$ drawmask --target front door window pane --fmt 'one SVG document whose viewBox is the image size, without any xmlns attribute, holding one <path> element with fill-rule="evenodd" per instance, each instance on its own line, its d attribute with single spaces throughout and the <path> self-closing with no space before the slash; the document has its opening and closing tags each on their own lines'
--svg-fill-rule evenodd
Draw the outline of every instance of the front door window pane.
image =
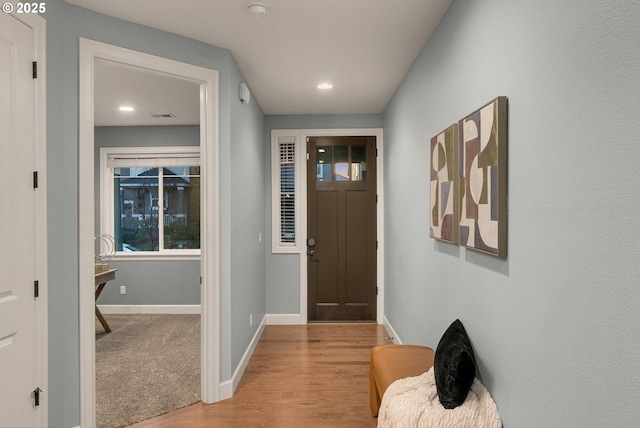
<svg viewBox="0 0 640 428">
<path fill-rule="evenodd" d="M 366 181 L 366 147 L 356 146 L 351 146 L 351 181 Z"/>
<path fill-rule="evenodd" d="M 349 181 L 349 146 L 335 146 L 334 149 L 335 175 L 335 181 Z"/>
<path fill-rule="evenodd" d="M 331 146 L 319 146 L 317 149 L 317 181 L 331 181 L 332 167 L 333 163 L 332 159 L 333 155 L 332 148 Z"/>
<path fill-rule="evenodd" d="M 317 181 L 366 181 L 367 159 L 366 147 L 362 146 L 318 146 L 316 155 Z"/>
</svg>

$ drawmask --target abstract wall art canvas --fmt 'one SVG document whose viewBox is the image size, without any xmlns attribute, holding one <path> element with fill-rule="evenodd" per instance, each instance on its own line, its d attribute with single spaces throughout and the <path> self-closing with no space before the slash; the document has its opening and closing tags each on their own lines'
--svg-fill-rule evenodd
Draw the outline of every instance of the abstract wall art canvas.
<svg viewBox="0 0 640 428">
<path fill-rule="evenodd" d="M 458 124 L 454 124 L 431 139 L 430 144 L 431 161 L 430 176 L 430 236 L 435 239 L 455 244 L 458 243 L 459 198 L 457 153 L 458 135 Z"/>
<path fill-rule="evenodd" d="M 460 245 L 501 258 L 506 258 L 507 250 L 507 97 L 498 97 L 476 111 L 459 121 L 458 169 L 461 182 L 461 198 L 459 228 Z"/>
</svg>

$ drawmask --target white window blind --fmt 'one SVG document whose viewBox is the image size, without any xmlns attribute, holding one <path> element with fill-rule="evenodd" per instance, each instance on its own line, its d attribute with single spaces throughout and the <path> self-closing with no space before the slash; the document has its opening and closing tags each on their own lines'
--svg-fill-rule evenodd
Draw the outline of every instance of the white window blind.
<svg viewBox="0 0 640 428">
<path fill-rule="evenodd" d="M 271 240 L 273 253 L 299 253 L 301 243 L 300 216 L 304 209 L 300 205 L 304 197 L 303 157 L 306 151 L 299 137 L 298 130 L 272 130 L 271 149 L 271 189 L 272 233 Z"/>
<path fill-rule="evenodd" d="M 286 142 L 278 141 L 279 151 L 280 194 L 280 243 L 285 244 L 295 244 L 295 202 L 296 198 L 295 185 L 295 142 Z"/>
<path fill-rule="evenodd" d="M 130 167 L 160 167 L 168 165 L 177 166 L 200 166 L 200 158 L 199 153 L 190 152 L 182 153 L 140 153 L 133 152 L 129 153 L 112 153 L 107 155 L 107 168 Z"/>
</svg>

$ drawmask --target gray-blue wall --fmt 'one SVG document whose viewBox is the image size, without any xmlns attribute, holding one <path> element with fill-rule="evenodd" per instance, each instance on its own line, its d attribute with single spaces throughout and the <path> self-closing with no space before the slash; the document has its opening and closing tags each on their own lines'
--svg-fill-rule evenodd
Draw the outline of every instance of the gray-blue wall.
<svg viewBox="0 0 640 428">
<path fill-rule="evenodd" d="M 150 261 L 120 260 L 114 259 L 108 263 L 113 268 L 118 269 L 117 277 L 105 287 L 98 301 L 99 305 L 200 305 L 200 260 L 164 260 Z M 96 197 L 95 214 L 96 236 L 100 235 L 100 147 L 133 147 L 192 146 L 200 146 L 200 126 L 109 126 L 107 127 L 96 127 L 94 131 L 95 153 L 95 186 L 94 193 Z M 126 294 L 120 295 L 119 290 L 121 285 L 126 286 Z"/>
<path fill-rule="evenodd" d="M 428 41 L 385 112 L 385 293 L 386 315 L 403 342 L 435 346 L 448 324 L 460 317 L 474 345 L 482 378 L 496 401 L 506 427 L 629 427 L 638 425 L 640 388 L 640 228 L 638 222 L 640 185 L 637 111 L 640 105 L 640 3 L 636 1 L 577 1 L 454 0 L 432 38 Z M 502 260 L 429 239 L 429 138 L 500 94 L 509 97 L 509 191 L 508 259 Z"/>
<path fill-rule="evenodd" d="M 224 379 L 228 379 L 236 368 L 248 346 L 265 314 L 265 263 L 264 254 L 266 246 L 264 238 L 265 222 L 263 209 L 265 202 L 263 189 L 266 173 L 263 161 L 265 154 L 263 146 L 264 114 L 252 96 L 248 105 L 240 103 L 237 94 L 238 87 L 243 80 L 242 75 L 233 61 L 230 65 L 231 72 L 230 87 L 234 91 L 229 103 L 230 117 L 231 141 L 227 174 L 226 178 L 230 184 L 228 197 L 222 201 L 224 211 L 225 205 L 229 206 L 230 222 L 222 234 L 229 234 L 229 268 L 231 276 L 230 281 L 223 281 L 222 297 L 229 293 L 229 304 L 221 308 L 222 315 L 229 318 L 223 324 L 230 326 L 222 333 L 230 336 L 222 342 L 231 342 L 230 356 L 223 359 L 231 362 L 230 367 L 223 367 Z M 249 322 L 250 314 L 254 320 L 251 328 Z M 258 234 L 262 234 L 262 242 L 258 241 Z"/>
<path fill-rule="evenodd" d="M 246 208 L 242 203 L 232 204 L 232 192 L 241 186 L 243 190 L 257 188 L 263 190 L 262 163 L 256 164 L 254 159 L 240 159 L 248 153 L 236 147 L 263 147 L 263 113 L 256 103 L 238 107 L 237 84 L 242 78 L 228 50 L 88 11 L 57 0 L 49 0 L 44 16 L 47 21 L 47 153 L 49 260 L 49 422 L 52 427 L 71 427 L 79 424 L 78 263 L 78 193 L 78 133 L 78 39 L 83 37 L 216 70 L 220 72 L 219 114 L 221 221 L 222 239 L 221 327 L 221 381 L 229 379 L 239 360 L 237 356 L 245 351 L 258 323 L 239 334 L 231 334 L 234 311 L 250 311 L 258 321 L 264 316 L 264 270 L 260 263 L 231 264 L 231 253 L 254 252 L 254 245 L 236 235 L 245 221 L 255 228 L 264 221 L 262 200 L 255 202 L 255 214 L 239 213 Z M 261 180 L 239 186 L 231 165 L 248 164 L 258 170 L 251 177 L 260 176 Z M 230 293 L 237 283 L 244 291 L 241 296 Z M 242 220 L 234 218 L 242 214 Z"/>
</svg>

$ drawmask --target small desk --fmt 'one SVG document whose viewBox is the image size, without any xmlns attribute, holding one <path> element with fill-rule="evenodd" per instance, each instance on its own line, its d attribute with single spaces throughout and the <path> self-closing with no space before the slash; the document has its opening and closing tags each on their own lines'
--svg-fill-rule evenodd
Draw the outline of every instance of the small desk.
<svg viewBox="0 0 640 428">
<path fill-rule="evenodd" d="M 98 287 L 95 291 L 95 302 L 96 300 L 95 311 L 96 315 L 105 329 L 106 333 L 110 333 L 111 329 L 106 320 L 98 308 L 97 301 L 101 293 L 107 282 L 115 279 L 115 273 L 118 269 L 111 269 L 106 271 L 95 274 L 95 283 Z"/>
</svg>

